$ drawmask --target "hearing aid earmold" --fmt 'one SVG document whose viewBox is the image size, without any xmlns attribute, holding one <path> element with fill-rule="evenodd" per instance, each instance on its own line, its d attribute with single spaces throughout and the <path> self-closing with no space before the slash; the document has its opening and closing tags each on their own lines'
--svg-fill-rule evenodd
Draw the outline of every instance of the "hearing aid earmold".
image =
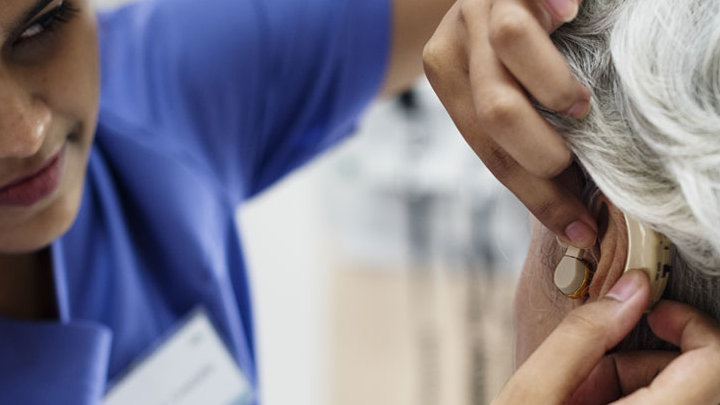
<svg viewBox="0 0 720 405">
<path fill-rule="evenodd" d="M 583 250 L 575 247 L 570 246 L 561 260 L 556 269 L 554 275 L 554 282 L 563 294 L 570 298 L 576 299 L 585 297 L 587 293 L 592 276 L 592 271 L 589 264 L 582 258 Z"/>
<path fill-rule="evenodd" d="M 670 262 L 671 258 L 670 250 L 672 245 L 665 236 L 645 227 L 636 221 L 625 216 L 625 222 L 627 230 L 627 256 L 624 268 L 624 272 L 635 269 L 644 271 L 649 276 L 651 289 L 647 310 L 651 309 L 661 298 L 671 272 Z M 584 250 L 575 247 L 569 246 L 554 272 L 554 283 L 563 294 L 570 298 L 577 299 L 587 297 L 588 289 L 594 273 L 590 265 L 583 257 Z"/>
</svg>

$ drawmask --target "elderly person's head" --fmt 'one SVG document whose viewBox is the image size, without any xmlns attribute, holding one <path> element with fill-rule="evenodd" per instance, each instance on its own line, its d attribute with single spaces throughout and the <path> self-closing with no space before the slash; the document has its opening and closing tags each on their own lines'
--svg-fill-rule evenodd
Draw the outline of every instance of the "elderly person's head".
<svg viewBox="0 0 720 405">
<path fill-rule="evenodd" d="M 674 244 L 673 272 L 664 297 L 686 302 L 720 318 L 720 301 L 714 297 L 720 290 L 720 282 L 714 276 L 720 274 L 720 0 L 585 0 L 577 20 L 559 30 L 553 38 L 578 76 L 593 92 L 593 109 L 586 120 L 576 121 L 545 112 L 549 119 L 567 139 L 590 180 L 586 194 L 600 225 L 598 244 L 586 257 L 597 268 L 590 289 L 589 300 L 597 299 L 609 290 L 622 273 L 627 249 L 623 213 L 668 236 Z M 552 274 L 563 253 L 553 236 L 537 224 L 516 299 L 518 326 L 518 362 L 522 362 L 567 312 L 580 303 L 564 297 L 553 285 Z M 660 347 L 646 327 L 642 326 L 624 343 L 631 346 Z"/>
</svg>

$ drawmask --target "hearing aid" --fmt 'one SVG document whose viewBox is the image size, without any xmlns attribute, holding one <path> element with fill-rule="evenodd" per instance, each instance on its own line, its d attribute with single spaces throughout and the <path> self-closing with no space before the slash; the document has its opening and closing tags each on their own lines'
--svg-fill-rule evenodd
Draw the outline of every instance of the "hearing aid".
<svg viewBox="0 0 720 405">
<path fill-rule="evenodd" d="M 671 243 L 665 236 L 645 227 L 633 219 L 624 216 L 628 239 L 626 261 L 624 267 L 624 272 L 635 269 L 644 271 L 649 277 L 651 289 L 649 302 L 647 310 L 651 309 L 661 298 L 671 272 Z M 586 297 L 591 280 L 594 273 L 589 263 L 583 259 L 584 249 L 568 246 L 566 252 L 555 270 L 554 277 L 554 282 L 557 288 L 567 297 L 575 299 Z"/>
<path fill-rule="evenodd" d="M 671 244 L 668 238 L 663 235 L 645 227 L 639 223 L 625 216 L 628 236 L 628 252 L 624 272 L 634 269 L 638 269 L 646 272 L 650 281 L 650 297 L 647 309 L 648 311 L 661 299 L 671 273 Z"/>
<path fill-rule="evenodd" d="M 570 298 L 576 299 L 583 298 L 586 296 L 593 273 L 589 263 L 582 258 L 584 250 L 572 246 L 568 246 L 565 254 L 555 270 L 554 277 L 554 282 L 558 289 L 565 295 Z"/>
</svg>

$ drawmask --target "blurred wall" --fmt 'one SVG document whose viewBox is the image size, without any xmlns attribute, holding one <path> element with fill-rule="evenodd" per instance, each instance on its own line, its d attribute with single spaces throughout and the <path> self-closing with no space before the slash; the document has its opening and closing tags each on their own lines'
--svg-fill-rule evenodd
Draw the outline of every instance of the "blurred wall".
<svg viewBox="0 0 720 405">
<path fill-rule="evenodd" d="M 512 364 L 512 324 L 511 313 L 514 285 L 527 245 L 529 229 L 527 211 L 492 176 L 468 148 L 426 82 L 421 82 L 411 97 L 378 102 L 370 109 L 353 137 L 241 209 L 239 220 L 245 239 L 258 316 L 258 338 L 266 404 L 391 405 L 464 405 L 488 403 L 509 375 Z"/>
</svg>

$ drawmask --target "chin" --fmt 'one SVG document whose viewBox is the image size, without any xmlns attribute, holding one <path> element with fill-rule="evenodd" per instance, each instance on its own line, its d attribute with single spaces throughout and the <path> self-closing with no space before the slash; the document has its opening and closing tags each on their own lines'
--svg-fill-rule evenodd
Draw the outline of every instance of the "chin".
<svg viewBox="0 0 720 405">
<path fill-rule="evenodd" d="M 71 190 L 59 194 L 49 203 L 47 207 L 36 213 L 32 217 L 13 225 L 0 227 L 0 254 L 22 254 L 35 252 L 46 248 L 70 229 L 78 213 L 83 186 L 79 185 Z"/>
</svg>

